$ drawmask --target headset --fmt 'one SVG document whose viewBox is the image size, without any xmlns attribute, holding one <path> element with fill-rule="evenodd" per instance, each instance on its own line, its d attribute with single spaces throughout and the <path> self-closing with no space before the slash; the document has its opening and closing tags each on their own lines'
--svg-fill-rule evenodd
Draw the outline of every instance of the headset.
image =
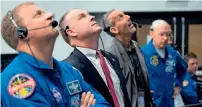
<svg viewBox="0 0 202 107">
<path fill-rule="evenodd" d="M 63 32 L 68 38 L 68 34 L 66 32 L 67 29 L 69 29 L 69 26 L 66 26 L 65 29 L 64 29 L 60 27 L 59 28 L 61 32 Z"/>
<path fill-rule="evenodd" d="M 12 11 L 9 11 L 9 16 L 10 20 L 12 23 L 16 28 L 17 37 L 20 39 L 25 39 L 27 37 L 28 33 L 28 31 L 26 27 L 18 26 L 14 20 L 13 16 Z"/>
<path fill-rule="evenodd" d="M 59 23 L 55 20 L 52 21 L 49 25 L 35 28 L 29 29 L 25 28 L 27 27 L 18 26 L 14 20 L 13 16 L 12 11 L 9 11 L 9 16 L 10 20 L 12 23 L 16 28 L 17 37 L 20 39 L 25 39 L 28 35 L 28 31 L 42 29 L 43 28 L 50 27 L 48 26 L 56 27 L 58 24 Z"/>
</svg>

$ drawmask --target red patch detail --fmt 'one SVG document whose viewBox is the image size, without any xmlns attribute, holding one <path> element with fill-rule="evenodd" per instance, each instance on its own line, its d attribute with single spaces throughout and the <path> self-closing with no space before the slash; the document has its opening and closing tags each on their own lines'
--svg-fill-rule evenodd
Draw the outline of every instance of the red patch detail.
<svg viewBox="0 0 202 107">
<path fill-rule="evenodd" d="M 36 85 L 35 80 L 30 76 L 26 74 L 18 74 L 14 76 L 13 76 L 10 81 L 8 87 L 8 91 L 10 95 L 15 97 L 18 98 L 26 98 L 30 96 L 34 92 Z"/>
</svg>

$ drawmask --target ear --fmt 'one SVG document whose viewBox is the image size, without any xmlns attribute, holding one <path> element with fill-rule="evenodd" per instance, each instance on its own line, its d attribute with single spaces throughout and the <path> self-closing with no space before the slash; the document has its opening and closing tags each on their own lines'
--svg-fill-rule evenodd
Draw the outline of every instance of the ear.
<svg viewBox="0 0 202 107">
<path fill-rule="evenodd" d="M 77 36 L 77 32 L 76 34 L 73 30 L 70 29 L 67 29 L 66 32 L 68 35 L 69 36 Z"/>
<path fill-rule="evenodd" d="M 151 29 L 149 32 L 149 34 L 153 39 L 153 33 L 154 33 Z"/>
<path fill-rule="evenodd" d="M 110 27 L 110 32 L 114 34 L 118 34 L 119 32 L 117 28 L 115 27 Z"/>
</svg>

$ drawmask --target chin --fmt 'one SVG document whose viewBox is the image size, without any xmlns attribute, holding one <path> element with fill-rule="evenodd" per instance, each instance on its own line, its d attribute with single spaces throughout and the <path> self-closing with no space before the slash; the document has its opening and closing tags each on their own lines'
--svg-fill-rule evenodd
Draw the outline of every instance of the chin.
<svg viewBox="0 0 202 107">
<path fill-rule="evenodd" d="M 58 35 L 59 35 L 59 31 L 58 28 L 54 28 L 56 29 L 53 29 L 53 32 L 57 34 Z"/>
<path fill-rule="evenodd" d="M 54 37 L 58 37 L 59 35 L 59 34 L 58 30 L 55 30 L 49 34 L 51 35 L 49 36 Z"/>
<path fill-rule="evenodd" d="M 163 48 L 161 49 L 165 48 L 166 45 L 161 45 L 160 48 Z"/>
<path fill-rule="evenodd" d="M 99 34 L 102 30 L 99 26 L 96 30 L 96 32 L 99 32 Z"/>
<path fill-rule="evenodd" d="M 137 30 L 136 29 L 134 26 L 133 29 L 132 27 L 133 33 Z"/>
</svg>

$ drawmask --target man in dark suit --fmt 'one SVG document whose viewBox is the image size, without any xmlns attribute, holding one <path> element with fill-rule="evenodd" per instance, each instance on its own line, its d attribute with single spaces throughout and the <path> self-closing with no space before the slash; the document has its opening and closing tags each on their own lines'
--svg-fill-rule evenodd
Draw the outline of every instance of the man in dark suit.
<svg viewBox="0 0 202 107">
<path fill-rule="evenodd" d="M 110 43 L 106 49 L 109 52 L 117 56 L 119 60 L 120 65 L 123 70 L 124 77 L 126 78 L 126 84 L 131 102 L 133 107 L 139 107 L 143 105 L 145 106 L 143 107 L 152 107 L 153 105 L 151 96 L 149 88 L 148 78 L 147 73 L 147 69 L 144 60 L 144 58 L 138 44 L 136 41 L 131 40 L 131 38 L 135 31 L 136 30 L 131 20 L 130 21 L 130 16 L 126 15 L 123 11 L 119 10 L 111 10 L 104 15 L 103 18 L 102 22 L 104 30 L 105 31 L 111 36 L 115 38 Z"/>
<path fill-rule="evenodd" d="M 69 57 L 64 60 L 64 62 L 67 62 L 71 64 L 82 73 L 83 76 L 85 81 L 90 84 L 101 93 L 108 102 L 114 107 L 129 107 L 131 106 L 124 80 L 125 80 L 121 72 L 121 70 L 118 61 L 115 56 L 109 53 L 104 51 L 98 50 L 98 43 L 101 31 L 101 28 L 97 23 L 94 16 L 89 15 L 89 13 L 83 10 L 79 9 L 73 9 L 68 12 L 64 14 L 60 21 L 59 25 L 61 30 L 62 35 L 65 41 L 73 47 L 75 47 L 74 51 L 71 53 Z"/>
</svg>

